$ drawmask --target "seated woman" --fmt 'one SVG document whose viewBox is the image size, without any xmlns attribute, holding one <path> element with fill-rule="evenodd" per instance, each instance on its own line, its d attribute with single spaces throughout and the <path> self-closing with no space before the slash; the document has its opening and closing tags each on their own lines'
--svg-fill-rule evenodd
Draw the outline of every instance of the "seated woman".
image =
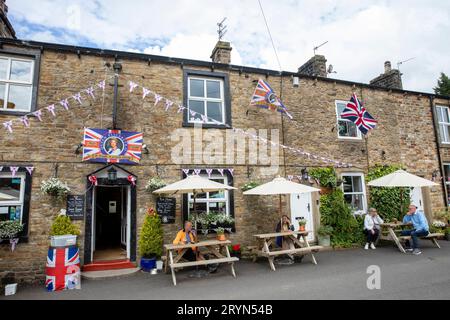
<svg viewBox="0 0 450 320">
<path fill-rule="evenodd" d="M 383 222 L 383 220 L 379 217 L 376 209 L 375 208 L 371 208 L 370 207 L 369 212 L 365 217 L 364 222 L 364 232 L 367 238 L 367 241 L 364 248 L 366 250 L 370 249 L 369 248 L 369 244 L 371 249 L 376 249 L 375 244 L 375 243 L 378 238 L 380 231 L 380 226 Z"/>
<path fill-rule="evenodd" d="M 197 242 L 197 238 L 195 230 L 193 230 L 191 221 L 186 221 L 183 229 L 178 232 L 176 237 L 174 241 L 173 242 L 174 245 L 183 244 L 188 244 Z M 193 247 L 195 248 L 190 248 L 184 253 L 183 258 L 189 261 L 192 261 L 203 260 L 203 257 L 201 255 L 197 253 L 197 248 Z"/>
<path fill-rule="evenodd" d="M 288 216 L 284 215 L 283 215 L 280 222 L 279 221 L 276 227 L 276 232 L 279 232 L 294 231 L 294 226 L 292 225 L 290 220 Z M 279 246 L 280 247 L 284 250 L 295 249 L 294 243 L 293 242 L 291 238 L 287 237 L 277 237 L 276 242 L 278 247 Z M 289 258 L 294 259 L 293 255 L 289 254 Z"/>
</svg>

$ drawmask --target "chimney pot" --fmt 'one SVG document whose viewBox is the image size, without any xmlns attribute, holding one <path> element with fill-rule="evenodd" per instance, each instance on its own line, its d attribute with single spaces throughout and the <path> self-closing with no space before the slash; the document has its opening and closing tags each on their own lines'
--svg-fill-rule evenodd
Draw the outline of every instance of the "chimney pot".
<svg viewBox="0 0 450 320">
<path fill-rule="evenodd" d="M 385 67 L 385 72 L 386 74 L 390 72 L 392 69 L 391 63 L 390 61 L 386 61 L 384 65 Z"/>
</svg>

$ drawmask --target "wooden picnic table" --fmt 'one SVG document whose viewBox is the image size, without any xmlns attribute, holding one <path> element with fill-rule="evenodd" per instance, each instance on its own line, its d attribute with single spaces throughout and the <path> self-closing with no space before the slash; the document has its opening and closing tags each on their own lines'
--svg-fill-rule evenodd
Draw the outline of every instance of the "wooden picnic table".
<svg viewBox="0 0 450 320">
<path fill-rule="evenodd" d="M 401 232 L 400 228 L 407 226 L 411 226 L 411 223 L 406 223 L 408 224 L 397 222 L 399 223 L 384 223 L 380 225 L 381 227 L 379 239 L 383 240 L 392 241 L 396 244 L 398 248 L 402 253 L 407 253 L 402 244 L 400 240 L 409 240 L 412 238 L 409 236 L 402 236 L 396 234 Z M 430 233 L 424 237 L 419 237 L 422 239 L 431 240 L 436 247 L 441 248 L 437 240 L 438 237 L 443 236 L 443 234 L 435 233 Z"/>
<path fill-rule="evenodd" d="M 303 255 L 310 254 L 312 259 L 313 264 L 317 265 L 317 262 L 315 258 L 314 253 L 319 251 L 324 248 L 321 246 L 310 246 L 306 238 L 310 232 L 307 231 L 286 231 L 282 232 L 254 235 L 259 241 L 259 246 L 256 252 L 257 256 L 268 258 L 270 268 L 275 272 L 274 257 L 287 254 L 293 254 L 291 255 L 299 254 Z M 294 245 L 294 249 L 278 250 L 277 249 L 273 250 L 274 244 L 277 237 L 287 237 L 292 240 Z M 302 239 L 303 243 L 299 240 Z"/>
<path fill-rule="evenodd" d="M 231 257 L 228 247 L 232 242 L 228 240 L 224 241 L 212 240 L 207 241 L 203 241 L 187 244 L 180 244 L 176 245 L 172 244 L 168 244 L 164 245 L 166 252 L 165 272 L 168 273 L 168 266 L 171 270 L 173 283 L 176 287 L 176 279 L 175 270 L 180 268 L 206 265 L 227 263 L 231 265 L 231 273 L 233 277 L 236 277 L 234 267 L 234 263 L 240 260 L 236 257 Z M 212 259 L 195 261 L 187 261 L 183 257 L 187 250 L 196 248 L 203 254 L 207 253 L 215 258 Z M 225 254 L 221 253 L 225 250 Z"/>
</svg>

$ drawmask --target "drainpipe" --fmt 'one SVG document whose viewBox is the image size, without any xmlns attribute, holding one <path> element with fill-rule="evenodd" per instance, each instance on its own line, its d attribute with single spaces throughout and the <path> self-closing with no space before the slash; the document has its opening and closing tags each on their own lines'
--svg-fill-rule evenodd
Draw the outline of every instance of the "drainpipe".
<svg viewBox="0 0 450 320">
<path fill-rule="evenodd" d="M 119 79 L 118 79 L 120 71 L 122 70 L 122 66 L 121 64 L 116 62 L 113 66 L 115 74 L 114 79 L 114 88 L 113 107 L 113 116 L 112 114 L 113 120 L 113 130 L 117 129 L 117 118 L 118 98 L 118 83 Z"/>
<path fill-rule="evenodd" d="M 446 207 L 448 207 L 447 187 L 445 183 L 444 177 L 445 173 L 444 172 L 442 159 L 441 155 L 439 138 L 439 134 L 437 126 L 435 111 L 434 104 L 434 96 L 430 94 L 429 98 L 433 124 L 433 127 L 436 140 L 437 152 L 439 164 L 440 174 L 442 178 L 441 181 L 443 187 L 444 193 L 444 202 Z"/>
</svg>

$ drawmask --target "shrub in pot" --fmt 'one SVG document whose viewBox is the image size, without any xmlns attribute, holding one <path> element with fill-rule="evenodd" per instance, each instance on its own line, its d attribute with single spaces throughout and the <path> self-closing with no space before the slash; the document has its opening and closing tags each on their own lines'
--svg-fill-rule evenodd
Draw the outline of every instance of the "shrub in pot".
<svg viewBox="0 0 450 320">
<path fill-rule="evenodd" d="M 320 246 L 329 247 L 331 244 L 330 238 L 333 232 L 333 228 L 330 226 L 324 225 L 319 228 L 317 233 L 318 235 L 318 241 Z"/>
<path fill-rule="evenodd" d="M 305 218 L 301 217 L 295 219 L 298 221 L 299 227 L 299 231 L 305 231 L 305 227 L 307 223 L 307 220 Z"/>
<path fill-rule="evenodd" d="M 143 224 L 141 230 L 139 241 L 139 252 L 141 256 L 141 260 L 140 264 L 141 268 L 144 272 L 150 272 L 151 270 L 156 268 L 156 261 L 162 256 L 163 248 L 163 230 L 160 217 L 156 213 L 153 209 L 149 209 L 147 213 Z"/>
<path fill-rule="evenodd" d="M 51 227 L 50 234 L 51 238 L 52 246 L 56 246 L 55 241 L 63 236 L 75 236 L 73 243 L 67 243 L 70 245 L 76 245 L 76 237 L 80 234 L 80 230 L 76 225 L 72 223 L 70 217 L 65 214 L 65 210 L 61 210 L 61 214 L 58 215 L 54 220 Z M 67 244 L 62 244 L 63 246 Z"/>
</svg>

